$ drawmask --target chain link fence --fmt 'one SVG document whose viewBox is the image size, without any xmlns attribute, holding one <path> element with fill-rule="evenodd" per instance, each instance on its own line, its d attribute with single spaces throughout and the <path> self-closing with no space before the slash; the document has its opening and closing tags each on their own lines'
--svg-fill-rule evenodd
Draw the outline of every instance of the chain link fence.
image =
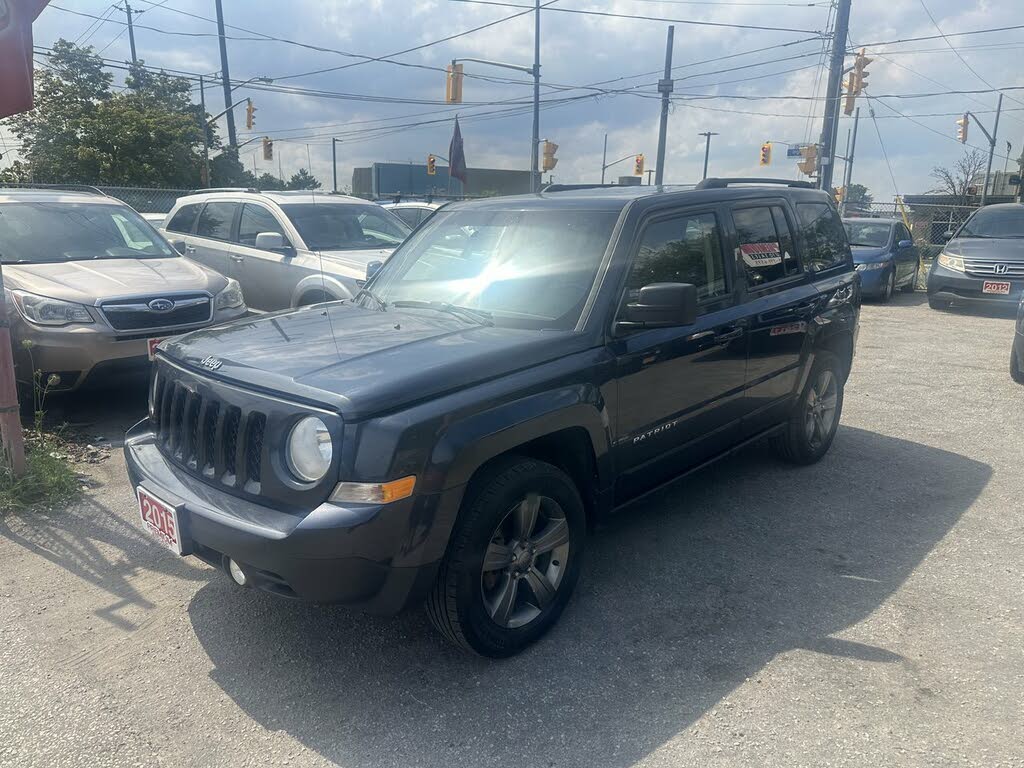
<svg viewBox="0 0 1024 768">
<path fill-rule="evenodd" d="M 844 217 L 891 218 L 901 220 L 905 219 L 923 258 L 928 261 L 939 253 L 946 240 L 945 233 L 957 230 L 978 207 L 977 205 L 957 205 L 924 203 L 899 203 L 895 201 L 888 203 L 872 203 L 868 205 L 847 205 Z"/>
<path fill-rule="evenodd" d="M 170 211 L 177 199 L 181 196 L 191 194 L 194 190 L 182 189 L 87 185 L 71 184 L 54 184 L 12 183 L 0 182 L 0 188 L 45 189 L 96 193 L 115 198 L 128 204 L 141 213 L 166 213 Z"/>
</svg>

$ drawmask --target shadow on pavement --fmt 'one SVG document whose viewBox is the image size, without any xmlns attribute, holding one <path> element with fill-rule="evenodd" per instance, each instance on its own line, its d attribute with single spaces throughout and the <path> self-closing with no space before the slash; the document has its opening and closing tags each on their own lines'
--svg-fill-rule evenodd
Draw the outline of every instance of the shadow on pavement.
<svg viewBox="0 0 1024 768">
<path fill-rule="evenodd" d="M 200 589 L 188 608 L 195 632 L 214 665 L 212 677 L 239 706 L 266 729 L 283 730 L 323 756 L 347 766 L 418 765 L 630 766 L 680 732 L 778 654 L 801 648 L 861 663 L 911 664 L 891 650 L 831 636 L 865 619 L 892 595 L 978 496 L 992 473 L 990 467 L 953 453 L 857 429 L 842 428 L 831 455 L 814 467 L 793 469 L 752 449 L 623 512 L 591 537 L 587 564 L 576 595 L 558 628 L 520 657 L 496 663 L 462 655 L 435 636 L 421 611 L 390 619 L 368 617 L 340 608 L 296 604 L 231 587 L 221 578 Z"/>
</svg>

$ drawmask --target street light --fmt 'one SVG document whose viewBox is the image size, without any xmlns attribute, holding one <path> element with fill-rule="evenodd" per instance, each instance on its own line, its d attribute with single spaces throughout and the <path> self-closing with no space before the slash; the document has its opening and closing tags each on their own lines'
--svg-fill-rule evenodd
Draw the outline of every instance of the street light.
<svg viewBox="0 0 1024 768">
<path fill-rule="evenodd" d="M 230 90 L 232 91 L 254 82 L 257 82 L 265 84 L 271 84 L 275 81 L 271 78 L 263 76 L 256 76 L 236 85 L 232 86 Z"/>
</svg>

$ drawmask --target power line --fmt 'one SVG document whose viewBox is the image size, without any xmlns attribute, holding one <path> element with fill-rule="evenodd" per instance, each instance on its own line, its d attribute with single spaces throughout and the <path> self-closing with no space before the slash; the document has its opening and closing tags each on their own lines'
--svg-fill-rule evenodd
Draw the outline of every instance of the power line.
<svg viewBox="0 0 1024 768">
<path fill-rule="evenodd" d="M 879 41 L 861 42 L 860 47 L 873 47 L 931 40 L 944 39 L 944 35 L 932 35 Z M 986 34 L 1024 29 L 1024 24 L 965 31 L 960 31 L 955 34 L 959 37 L 964 36 Z M 851 46 L 846 50 L 849 52 L 855 52 L 856 48 Z"/>
<path fill-rule="evenodd" d="M 85 45 L 95 32 L 99 30 L 108 19 L 107 17 L 117 10 L 116 4 L 112 4 L 102 12 L 100 17 L 93 19 L 83 32 L 72 42 L 77 45 Z"/>
<path fill-rule="evenodd" d="M 740 0 L 735 2 L 728 0 L 632 0 L 632 2 L 640 2 L 664 5 L 692 5 L 715 6 L 778 7 L 809 8 L 827 6 L 831 4 L 830 0 L 820 0 L 816 2 L 755 2 Z"/>
<path fill-rule="evenodd" d="M 895 195 L 899 197 L 899 192 L 895 177 L 880 131 L 875 115 L 874 110 L 870 102 L 872 97 L 868 96 L 869 102 L 869 113 L 872 119 L 885 162 L 887 166 Z"/>
<path fill-rule="evenodd" d="M 818 30 L 741 24 L 688 19 L 680 19 L 664 17 L 569 8 L 554 7 L 546 9 L 551 12 L 556 12 L 614 18 L 620 18 L 702 26 L 756 30 L 763 31 L 788 32 L 810 34 L 823 34 Z M 534 10 L 533 6 L 496 0 L 449 0 L 453 2 L 457 2 L 513 8 L 526 8 L 530 11 Z"/>
</svg>

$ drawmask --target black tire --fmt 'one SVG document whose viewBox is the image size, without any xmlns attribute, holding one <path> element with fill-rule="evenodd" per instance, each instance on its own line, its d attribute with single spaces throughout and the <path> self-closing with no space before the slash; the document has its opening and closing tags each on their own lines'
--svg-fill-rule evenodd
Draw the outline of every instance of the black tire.
<svg viewBox="0 0 1024 768">
<path fill-rule="evenodd" d="M 1024 373 L 1018 365 L 1017 350 L 1014 348 L 1011 349 L 1010 362 L 1010 373 L 1012 380 L 1019 384 L 1024 384 Z"/>
<path fill-rule="evenodd" d="M 950 306 L 950 302 L 946 300 L 928 296 L 928 303 L 930 308 L 936 310 L 948 310 Z"/>
<path fill-rule="evenodd" d="M 333 301 L 333 297 L 324 291 L 320 290 L 315 290 L 303 294 L 296 306 L 299 307 L 310 306 L 315 304 Z"/>
<path fill-rule="evenodd" d="M 895 288 L 895 266 L 888 271 L 885 283 L 878 297 L 878 301 L 881 303 L 887 303 L 891 301 Z"/>
<path fill-rule="evenodd" d="M 574 589 L 585 553 L 586 519 L 580 493 L 570 478 L 554 465 L 516 455 L 498 463 L 470 485 L 434 588 L 426 602 L 427 615 L 440 633 L 460 648 L 483 656 L 498 658 L 513 656 L 543 636 L 558 620 Z M 524 506 L 532 499 L 538 500 L 530 535 L 519 537 L 516 527 L 531 515 Z M 507 549 L 510 561 L 507 567 L 484 568 L 484 556 L 499 559 Z M 536 543 L 538 550 L 555 540 L 564 541 L 546 552 L 534 554 L 525 544 Z M 534 590 L 534 584 L 552 588 L 542 600 Z"/>
<path fill-rule="evenodd" d="M 910 282 L 901 289 L 903 293 L 913 293 L 916 289 L 920 271 L 920 261 L 915 268 L 914 273 Z"/>
<path fill-rule="evenodd" d="M 829 450 L 840 421 L 843 402 L 845 372 L 839 359 L 832 353 L 823 351 L 817 353 L 805 386 L 785 428 L 773 441 L 774 447 L 783 459 L 791 463 L 806 465 L 819 461 Z M 820 416 L 827 408 L 831 408 L 827 425 L 819 420 L 812 428 L 807 419 L 815 420 L 810 410 L 818 410 Z M 826 375 L 831 378 L 830 385 L 822 388 L 823 379 Z"/>
</svg>

